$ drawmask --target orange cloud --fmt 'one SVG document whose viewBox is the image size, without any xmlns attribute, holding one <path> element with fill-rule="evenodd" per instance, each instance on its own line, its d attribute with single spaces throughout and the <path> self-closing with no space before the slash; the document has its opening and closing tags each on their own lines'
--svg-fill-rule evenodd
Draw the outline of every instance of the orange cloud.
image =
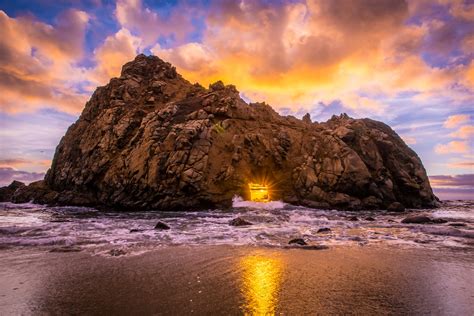
<svg viewBox="0 0 474 316">
<path fill-rule="evenodd" d="M 0 187 L 8 185 L 15 180 L 20 181 L 26 184 L 43 179 L 45 175 L 45 173 L 30 172 L 18 170 L 12 168 L 4 167 L 0 167 Z"/>
<path fill-rule="evenodd" d="M 401 93 L 409 92 L 415 95 L 411 100 L 422 102 L 438 99 L 455 104 L 472 98 L 474 66 L 473 61 L 456 66 L 436 67 L 428 64 L 420 54 L 426 47 L 426 39 L 436 39 L 432 49 L 443 53 L 453 48 L 450 35 L 457 25 L 425 17 L 416 24 L 407 24 L 407 18 L 432 6 L 432 1 L 379 0 L 376 5 L 370 0 L 351 1 L 337 0 L 310 0 L 303 2 L 233 1 L 227 0 L 211 1 L 206 9 L 184 1 L 164 16 L 147 7 L 142 0 L 120 0 L 116 2 L 115 15 L 121 29 L 108 37 L 94 52 L 95 68 L 85 69 L 75 66 L 83 54 L 84 31 L 89 17 L 84 12 L 73 10 L 65 12 L 54 26 L 29 18 L 10 18 L 2 11 L 0 17 L 0 58 L 0 88 L 6 92 L 0 95 L 1 110 L 11 112 L 34 110 L 40 107 L 50 106 L 72 113 L 78 113 L 88 96 L 74 89 L 74 83 L 80 82 L 92 91 L 96 84 L 105 84 L 111 77 L 119 75 L 122 64 L 132 59 L 139 52 L 150 49 L 153 53 L 176 65 L 180 73 L 189 80 L 206 85 L 218 80 L 234 84 L 252 101 L 266 101 L 276 108 L 313 109 L 338 101 L 358 115 L 381 116 L 389 118 L 395 114 L 385 100 L 392 100 Z M 446 3 L 439 1 L 454 17 L 465 20 L 472 8 L 458 1 Z M 200 42 L 185 42 L 195 30 L 194 17 L 202 18 L 205 25 Z M 459 44 L 467 53 L 472 45 L 472 31 Z M 17 100 L 24 100 L 20 109 Z"/>
<path fill-rule="evenodd" d="M 470 121 L 470 115 L 466 114 L 463 114 L 459 115 L 453 115 L 448 117 L 448 119 L 444 122 L 443 126 L 446 128 L 454 128 L 462 124 Z"/>
<path fill-rule="evenodd" d="M 464 153 L 468 153 L 470 148 L 469 149 L 469 145 L 467 141 L 452 141 L 446 144 L 438 144 L 435 148 L 435 152 L 439 154 L 443 154 Z"/>
<path fill-rule="evenodd" d="M 404 135 L 400 135 L 400 136 L 404 141 L 406 144 L 411 145 L 417 144 L 417 141 L 415 137 Z"/>
<path fill-rule="evenodd" d="M 474 21 L 474 3 L 469 3 L 468 1 L 460 0 L 449 0 L 450 8 L 450 12 L 453 16 L 461 18 L 470 21 Z M 448 1 L 444 1 L 442 2 L 446 2 Z"/>
<path fill-rule="evenodd" d="M 378 99 L 390 99 L 402 92 L 416 92 L 418 100 L 423 101 L 437 97 L 451 98 L 457 102 L 470 98 L 469 92 L 455 91 L 450 88 L 455 83 L 467 85 L 468 66 L 438 68 L 427 64 L 419 54 L 427 37 L 441 27 L 440 23 L 424 22 L 419 25 L 406 25 L 405 22 L 416 4 L 390 0 L 380 1 L 381 5 L 369 5 L 371 1 L 322 1 L 314 0 L 300 3 L 269 4 L 263 1 L 236 2 L 232 1 L 213 2 L 206 19 L 206 29 L 201 43 L 188 43 L 165 49 L 156 45 L 151 51 L 176 65 L 179 71 L 189 80 L 206 85 L 219 79 L 234 84 L 249 98 L 256 101 L 266 101 L 276 108 L 289 107 L 295 109 L 317 107 L 319 102 L 327 104 L 334 101 L 341 101 L 343 105 L 361 115 L 390 115 L 389 106 Z"/>
<path fill-rule="evenodd" d="M 139 35 L 146 45 L 151 45 L 155 43 L 160 36 L 176 36 L 178 40 L 182 41 L 188 33 L 193 30 L 192 21 L 194 8 L 187 6 L 181 6 L 178 10 L 174 10 L 167 18 L 163 18 L 155 12 L 144 6 L 141 0 L 118 0 L 116 6 L 116 17 L 121 26 L 135 32 Z"/>
<path fill-rule="evenodd" d="M 466 168 L 474 170 L 474 162 L 472 161 L 464 161 L 460 162 L 457 162 L 449 163 L 448 166 L 450 168 L 464 169 Z"/>
<path fill-rule="evenodd" d="M 29 166 L 27 167 L 38 166 L 47 168 L 50 167 L 52 161 L 50 160 L 29 160 L 20 158 L 16 158 L 14 159 L 0 159 L 0 167 L 3 168 L 10 168 L 17 169 L 20 167 Z"/>
<path fill-rule="evenodd" d="M 460 127 L 457 131 L 456 131 L 448 135 L 454 138 L 469 139 L 473 139 L 474 135 L 474 125 L 468 125 Z"/>
<path fill-rule="evenodd" d="M 96 49 L 94 53 L 97 66 L 91 70 L 90 75 L 91 80 L 99 84 L 105 84 L 110 78 L 119 76 L 122 66 L 127 62 L 133 59 L 137 55 L 141 42 L 140 38 L 133 36 L 129 30 L 123 28 L 113 35 L 107 37 L 102 45 Z"/>
<path fill-rule="evenodd" d="M 82 107 L 87 97 L 71 88 L 71 80 L 80 80 L 84 77 L 81 69 L 75 68 L 74 63 L 83 55 L 84 35 L 85 29 L 88 22 L 88 16 L 84 11 L 72 10 L 65 11 L 58 18 L 55 26 L 38 21 L 31 17 L 9 18 L 5 12 L 0 10 L 0 59 L 0 111 L 15 112 L 31 111 L 41 107 L 54 107 L 66 112 L 77 113 Z"/>
</svg>

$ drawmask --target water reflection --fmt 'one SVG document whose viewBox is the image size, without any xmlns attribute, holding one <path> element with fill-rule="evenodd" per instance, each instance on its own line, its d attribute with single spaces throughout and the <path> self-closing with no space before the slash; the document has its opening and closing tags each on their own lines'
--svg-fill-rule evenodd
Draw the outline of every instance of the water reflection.
<svg viewBox="0 0 474 316">
<path fill-rule="evenodd" d="M 280 258 L 257 255 L 252 255 L 243 258 L 240 262 L 242 270 L 242 286 L 241 290 L 245 299 L 245 304 L 243 308 L 245 315 L 274 315 L 278 300 L 278 296 L 283 268 L 282 262 Z"/>
</svg>

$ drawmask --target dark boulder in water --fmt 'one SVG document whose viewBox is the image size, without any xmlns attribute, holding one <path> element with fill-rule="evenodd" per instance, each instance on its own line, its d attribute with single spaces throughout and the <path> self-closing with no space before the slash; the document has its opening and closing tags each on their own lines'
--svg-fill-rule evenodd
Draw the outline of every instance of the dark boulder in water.
<svg viewBox="0 0 474 316">
<path fill-rule="evenodd" d="M 155 229 L 160 230 L 169 230 L 170 228 L 170 226 L 165 223 L 161 221 L 160 221 L 155 225 Z"/>
<path fill-rule="evenodd" d="M 454 227 L 464 227 L 468 225 L 465 223 L 450 223 L 447 225 Z"/>
<path fill-rule="evenodd" d="M 344 114 L 334 116 L 326 122 L 312 122 L 308 115 L 302 121 L 292 116 L 281 116 L 265 103 L 245 103 L 234 86 L 216 82 L 207 89 L 197 84 L 192 84 L 180 76 L 173 66 L 154 56 L 138 55 L 135 60 L 124 65 L 120 77 L 111 79 L 106 86 L 98 87 L 86 105 L 79 119 L 68 130 L 57 147 L 51 167 L 44 180 L 17 190 L 12 200 L 62 205 L 81 205 L 111 207 L 118 209 L 192 210 L 231 206 L 233 196 L 238 195 L 249 198 L 248 182 L 266 178 L 272 190 L 272 199 L 321 208 L 352 209 L 385 209 L 394 201 L 411 208 L 435 207 L 438 202 L 432 191 L 423 165 L 416 153 L 386 124 L 369 119 L 354 119 Z"/>
<path fill-rule="evenodd" d="M 317 233 L 326 233 L 331 232 L 331 229 L 326 227 L 324 227 L 319 229 L 318 229 Z"/>
<path fill-rule="evenodd" d="M 235 218 L 230 221 L 229 220 L 229 225 L 234 226 L 246 226 L 253 225 L 252 223 L 246 220 L 239 217 L 238 217 L 236 218 Z"/>
<path fill-rule="evenodd" d="M 305 239 L 299 238 L 294 238 L 296 239 L 292 239 L 287 243 L 290 244 L 295 244 L 303 246 L 305 246 L 308 244 L 303 240 Z"/>
<path fill-rule="evenodd" d="M 403 219 L 401 222 L 407 224 L 423 224 L 432 223 L 432 218 L 429 217 L 424 215 L 417 215 L 413 216 L 409 216 Z"/>
</svg>

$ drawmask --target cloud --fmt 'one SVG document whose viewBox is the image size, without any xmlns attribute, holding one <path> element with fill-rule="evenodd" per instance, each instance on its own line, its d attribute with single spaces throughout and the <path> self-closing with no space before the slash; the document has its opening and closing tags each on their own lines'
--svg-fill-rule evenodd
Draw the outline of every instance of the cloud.
<svg viewBox="0 0 474 316">
<path fill-rule="evenodd" d="M 78 117 L 51 110 L 41 110 L 34 113 L 14 114 L 10 114 L 0 113 L 0 167 L 10 167 L 16 169 L 33 172 L 43 172 L 47 170 L 53 157 L 57 145 L 67 129 Z"/>
<path fill-rule="evenodd" d="M 0 167 L 0 186 L 5 186 L 9 184 L 15 180 L 23 182 L 27 184 L 36 181 L 44 179 L 45 173 L 28 172 L 24 171 L 16 170 L 12 168 L 4 167 Z"/>
<path fill-rule="evenodd" d="M 474 188 L 474 174 L 463 174 L 461 175 L 435 175 L 429 177 L 431 185 L 434 187 L 457 187 L 455 188 L 464 187 L 470 187 Z"/>
<path fill-rule="evenodd" d="M 110 78 L 119 76 L 122 66 L 127 62 L 133 59 L 138 53 L 141 43 L 141 39 L 131 34 L 129 30 L 122 28 L 113 35 L 107 37 L 102 45 L 94 51 L 94 57 L 97 64 L 91 71 L 90 79 L 95 82 L 101 84 L 105 84 Z"/>
<path fill-rule="evenodd" d="M 144 6 L 141 0 L 118 0 L 116 6 L 116 17 L 121 26 L 134 32 L 143 40 L 146 45 L 153 45 L 161 37 L 175 37 L 180 43 L 184 40 L 186 35 L 193 30 L 192 21 L 194 8 L 190 6 L 181 6 L 173 11 L 166 17 L 161 16 L 156 12 L 149 8 Z"/>
<path fill-rule="evenodd" d="M 469 3 L 468 1 L 460 0 L 450 0 L 451 4 L 450 8 L 450 12 L 453 16 L 461 18 L 470 21 L 474 21 L 474 3 Z"/>
<path fill-rule="evenodd" d="M 173 64 L 178 65 L 182 68 L 187 70 L 194 71 L 198 70 L 205 64 L 211 63 L 213 60 L 212 52 L 211 52 L 203 45 L 199 43 L 192 42 L 180 46 L 175 49 L 162 49 L 159 44 L 155 45 L 151 50 L 152 53 L 172 63 Z"/>
<path fill-rule="evenodd" d="M 468 125 L 460 127 L 457 131 L 449 134 L 449 136 L 455 138 L 468 139 L 472 139 L 474 136 L 474 125 Z"/>
<path fill-rule="evenodd" d="M 468 153 L 469 151 L 469 145 L 467 141 L 452 141 L 446 144 L 440 144 L 436 145 L 435 150 L 436 153 L 441 154 L 445 154 L 464 153 Z"/>
<path fill-rule="evenodd" d="M 430 183 L 432 187 L 435 194 L 439 197 L 444 200 L 460 199 L 465 200 L 472 200 L 474 196 L 474 174 L 462 174 L 460 175 L 439 175 L 429 176 Z"/>
<path fill-rule="evenodd" d="M 446 128 L 454 128 L 462 124 L 470 121 L 470 115 L 466 114 L 458 114 L 460 115 L 455 115 L 449 116 L 447 120 L 444 122 L 443 126 Z"/>
<path fill-rule="evenodd" d="M 444 200 L 460 199 L 465 200 L 472 200 L 474 196 L 474 174 L 463 174 L 459 175 L 438 175 L 430 176 L 429 179 L 434 192 L 437 196 Z"/>
<path fill-rule="evenodd" d="M 417 142 L 416 138 L 411 136 L 405 135 L 400 135 L 400 136 L 404 141 L 405 143 L 409 145 L 413 145 L 417 143 Z"/>
<path fill-rule="evenodd" d="M 237 1 L 226 0 L 203 3 L 181 2 L 152 7 L 139 0 L 120 0 L 116 2 L 114 15 L 121 29 L 107 37 L 94 51 L 92 58 L 97 64 L 95 68 L 86 69 L 74 66 L 83 54 L 84 31 L 89 17 L 83 11 L 69 10 L 62 14 L 53 26 L 30 18 L 6 18 L 4 30 L 16 29 L 10 25 L 18 26 L 20 36 L 5 35 L 10 48 L 22 48 L 25 61 L 6 77 L 0 77 L 6 89 L 0 100 L 3 111 L 16 112 L 50 106 L 73 113 L 80 111 L 94 85 L 106 83 L 110 77 L 118 75 L 122 64 L 131 59 L 139 52 L 149 50 L 176 65 L 179 71 L 188 79 L 205 85 L 218 80 L 235 84 L 251 101 L 266 101 L 277 109 L 289 108 L 293 110 L 318 108 L 320 104 L 338 102 L 357 116 L 370 116 L 378 118 L 393 118 L 398 111 L 389 103 L 400 94 L 413 92 L 412 103 L 433 103 L 433 99 L 454 103 L 466 102 L 471 95 L 473 64 L 465 61 L 444 66 L 433 65 L 426 60 L 426 53 L 454 51 L 459 46 L 469 49 L 474 33 L 462 24 L 470 7 L 458 2 L 435 3 L 394 0 L 327 1 L 313 0 L 301 2 Z M 435 14 L 440 6 L 456 18 L 449 20 L 446 15 Z M 40 45 L 33 45 L 33 36 L 24 29 L 33 29 Z M 75 88 L 79 82 L 88 89 L 82 94 Z M 21 75 L 21 69 L 29 70 L 34 74 L 29 76 Z M 449 42 L 452 34 L 456 35 L 455 42 Z M 17 100 L 26 100 L 20 107 Z"/>
<path fill-rule="evenodd" d="M 473 171 L 474 169 L 474 162 L 472 161 L 464 161 L 460 162 L 453 162 L 448 164 L 449 167 L 452 168 L 460 168 L 458 169 L 471 168 Z"/>
<path fill-rule="evenodd" d="M 21 166 L 25 166 L 26 165 L 30 167 L 35 165 L 44 168 L 49 168 L 51 164 L 51 160 L 32 160 L 20 158 L 14 158 L 10 159 L 6 158 L 8 159 L 0 159 L 0 167 L 8 167 L 16 169 L 17 168 Z"/>
<path fill-rule="evenodd" d="M 58 16 L 54 25 L 43 23 L 30 16 L 14 18 L 10 18 L 5 12 L 0 10 L 0 59 L 0 111 L 12 113 L 30 111 L 43 107 L 54 107 L 66 112 L 77 113 L 82 107 L 88 95 L 79 94 L 71 85 L 72 80 L 82 81 L 82 75 L 81 70 L 73 65 L 82 57 L 85 37 L 85 30 L 89 18 L 86 12 L 71 9 L 64 12 Z"/>
<path fill-rule="evenodd" d="M 474 188 L 469 187 L 467 188 L 436 188 L 436 187 L 432 189 L 436 196 L 442 200 L 473 200 L 474 192 Z"/>
<path fill-rule="evenodd" d="M 432 65 L 426 61 L 422 52 L 444 52 L 453 45 L 463 42 L 470 35 L 462 33 L 456 38 L 456 43 L 448 42 L 450 32 L 458 26 L 457 21 L 435 23 L 429 10 L 430 4 L 413 9 L 416 3 L 394 0 L 378 1 L 376 6 L 373 1 L 315 1 L 297 2 L 240 1 L 212 1 L 206 16 L 206 26 L 200 43 L 177 44 L 171 47 L 156 46 L 152 52 L 172 62 L 186 78 L 206 85 L 219 79 L 234 84 L 252 101 L 266 101 L 278 109 L 289 108 L 293 110 L 316 108 L 320 103 L 329 104 L 339 100 L 345 108 L 353 111 L 358 116 L 393 117 L 398 109 L 391 107 L 389 101 L 404 93 L 415 93 L 412 102 L 434 104 L 433 100 L 455 103 L 466 102 L 470 97 L 468 86 L 470 66 L 462 64 L 443 67 Z M 421 23 L 414 24 L 406 23 L 412 14 L 418 14 Z M 185 56 L 193 56 L 189 61 Z"/>
</svg>

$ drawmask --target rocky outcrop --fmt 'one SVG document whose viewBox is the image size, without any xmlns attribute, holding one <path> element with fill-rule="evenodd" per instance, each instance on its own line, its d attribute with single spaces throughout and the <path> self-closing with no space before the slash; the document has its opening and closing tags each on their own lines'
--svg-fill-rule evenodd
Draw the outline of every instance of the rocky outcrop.
<svg viewBox="0 0 474 316">
<path fill-rule="evenodd" d="M 234 86 L 216 82 L 207 89 L 197 84 L 192 84 L 181 77 L 171 65 L 154 56 L 138 55 L 135 60 L 124 65 L 120 78 L 114 78 L 105 86 L 96 89 L 77 122 L 70 127 L 57 148 L 52 165 L 43 182 L 31 185 L 15 196 L 17 200 L 31 199 L 48 203 L 104 206 L 132 209 L 183 210 L 230 206 L 233 196 L 238 195 L 249 198 L 248 182 L 267 182 L 271 188 L 271 198 L 313 207 L 358 209 L 362 208 L 379 209 L 396 201 L 409 208 L 432 207 L 437 205 L 425 171 L 419 158 L 388 125 L 369 119 L 353 119 L 344 114 L 332 118 L 325 123 L 312 122 L 308 114 L 301 120 L 291 116 L 281 116 L 265 103 L 245 103 Z"/>
<path fill-rule="evenodd" d="M 21 182 L 17 181 L 13 181 L 10 185 L 3 187 L 0 188 L 0 202 L 7 202 L 11 201 L 12 198 L 16 191 L 21 189 L 21 188 L 25 187 L 25 184 Z"/>
</svg>

